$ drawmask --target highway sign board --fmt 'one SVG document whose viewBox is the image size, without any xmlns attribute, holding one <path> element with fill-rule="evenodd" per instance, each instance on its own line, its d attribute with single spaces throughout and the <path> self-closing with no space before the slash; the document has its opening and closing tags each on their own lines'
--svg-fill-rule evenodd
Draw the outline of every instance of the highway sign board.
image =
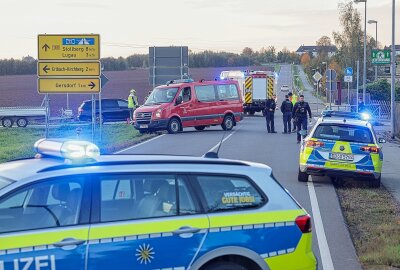
<svg viewBox="0 0 400 270">
<path fill-rule="evenodd" d="M 353 68 L 351 67 L 347 67 L 345 70 L 345 76 L 352 76 L 353 74 Z"/>
<path fill-rule="evenodd" d="M 89 62 L 75 62 L 68 61 L 64 62 L 38 62 L 38 76 L 48 77 L 59 76 L 65 77 L 66 76 L 89 76 L 87 77 L 93 76 L 100 76 L 101 72 L 101 67 L 99 61 Z"/>
<path fill-rule="evenodd" d="M 351 83 L 353 82 L 353 76 L 344 76 L 344 82 Z"/>
<path fill-rule="evenodd" d="M 38 78 L 38 92 L 42 94 L 65 93 L 90 93 L 95 94 L 100 92 L 101 88 L 101 80 L 97 76 L 93 78 Z"/>
<path fill-rule="evenodd" d="M 389 65 L 391 62 L 391 50 L 372 50 L 372 64 L 377 65 Z"/>
<path fill-rule="evenodd" d="M 38 35 L 38 60 L 100 60 L 100 36 L 96 34 L 89 34 L 87 35 Z"/>
<path fill-rule="evenodd" d="M 314 80 L 317 82 L 318 82 L 322 79 L 322 75 L 317 71 L 313 76 Z"/>
</svg>

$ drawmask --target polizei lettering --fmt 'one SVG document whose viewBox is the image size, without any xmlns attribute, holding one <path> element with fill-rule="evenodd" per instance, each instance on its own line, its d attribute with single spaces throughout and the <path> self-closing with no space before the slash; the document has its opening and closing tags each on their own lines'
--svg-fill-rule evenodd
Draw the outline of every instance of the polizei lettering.
<svg viewBox="0 0 400 270">
<path fill-rule="evenodd" d="M 56 270 L 55 255 L 51 255 L 49 256 L 45 256 L 29 257 L 17 259 L 13 259 L 15 260 L 9 262 L 5 262 L 0 260 L 0 270 Z"/>
</svg>

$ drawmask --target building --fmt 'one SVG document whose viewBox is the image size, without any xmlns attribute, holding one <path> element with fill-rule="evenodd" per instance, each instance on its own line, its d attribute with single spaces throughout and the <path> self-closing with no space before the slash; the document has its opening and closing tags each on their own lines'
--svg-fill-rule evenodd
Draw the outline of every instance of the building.
<svg viewBox="0 0 400 270">
<path fill-rule="evenodd" d="M 330 57 L 334 56 L 336 54 L 337 50 L 336 46 L 309 46 L 301 45 L 296 52 L 296 54 L 300 56 L 306 53 L 313 57 L 317 57 L 320 53 L 325 53 Z"/>
<path fill-rule="evenodd" d="M 400 45 L 395 45 L 396 55 L 396 56 L 400 56 Z M 392 46 L 391 45 L 389 46 L 385 46 L 385 48 L 383 49 L 387 50 L 391 50 Z"/>
</svg>

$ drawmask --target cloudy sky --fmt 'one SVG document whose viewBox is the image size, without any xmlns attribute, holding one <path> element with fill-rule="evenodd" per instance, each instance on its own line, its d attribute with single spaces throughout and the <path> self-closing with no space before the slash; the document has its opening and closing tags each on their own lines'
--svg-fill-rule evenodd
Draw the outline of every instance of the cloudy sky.
<svg viewBox="0 0 400 270">
<path fill-rule="evenodd" d="M 339 29 L 337 5 L 339 0 L 170 0 L 21 0 L 0 0 L 1 7 L 0 26 L 1 41 L 0 46 L 0 58 L 20 58 L 27 55 L 37 58 L 37 34 L 58 34 L 97 33 L 101 35 L 102 45 L 102 57 L 114 56 L 115 57 L 147 52 L 149 46 L 187 45 L 191 50 L 198 51 L 207 49 L 240 52 L 246 45 L 256 50 L 272 45 L 279 49 L 286 47 L 291 50 L 296 50 L 300 44 L 314 45 L 316 40 L 323 35 L 331 36 L 332 32 Z M 368 19 L 374 19 L 379 21 L 378 39 L 385 45 L 391 43 L 391 0 L 368 0 Z M 375 34 L 375 26 L 369 24 L 367 29 L 370 34 Z M 363 13 L 365 4 L 358 4 L 357 8 Z M 400 23 L 397 33 L 400 41 Z"/>
</svg>

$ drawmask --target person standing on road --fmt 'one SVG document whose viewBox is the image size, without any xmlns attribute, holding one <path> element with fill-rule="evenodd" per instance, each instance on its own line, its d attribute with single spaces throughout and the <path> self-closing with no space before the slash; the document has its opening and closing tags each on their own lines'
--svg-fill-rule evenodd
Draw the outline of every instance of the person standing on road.
<svg viewBox="0 0 400 270">
<path fill-rule="evenodd" d="M 308 103 L 304 101 L 304 96 L 300 94 L 299 102 L 296 103 L 293 108 L 292 116 L 295 120 L 296 118 L 297 130 L 297 143 L 300 143 L 302 136 L 305 137 L 307 133 L 308 126 L 307 125 L 307 113 L 309 117 L 310 122 L 312 120 L 312 116 L 310 107 Z"/>
<path fill-rule="evenodd" d="M 283 115 L 283 119 L 284 129 L 283 134 L 290 134 L 291 132 L 291 118 L 293 109 L 293 105 L 291 101 L 289 99 L 289 95 L 285 95 L 285 99 L 282 103 L 280 108 Z"/>
<path fill-rule="evenodd" d="M 290 92 L 289 95 L 289 99 L 292 103 L 293 107 L 297 102 L 297 94 L 296 96 L 295 92 Z M 296 132 L 297 122 L 296 124 L 296 119 L 292 117 L 293 122 L 292 126 L 293 130 L 288 131 L 290 132 L 294 132 L 292 133 Z"/>
<path fill-rule="evenodd" d="M 358 112 L 363 112 L 365 109 L 365 105 L 363 101 L 363 98 L 361 97 L 359 98 L 358 107 Z"/>
<path fill-rule="evenodd" d="M 270 97 L 266 102 L 265 110 L 266 120 L 267 129 L 268 133 L 278 133 L 275 131 L 274 122 L 274 115 L 276 108 L 276 95 L 273 95 L 271 99 Z"/>
<path fill-rule="evenodd" d="M 135 111 L 139 104 L 138 105 L 138 100 L 137 96 L 136 91 L 137 90 L 133 89 L 129 91 L 131 92 L 130 93 L 128 97 L 128 108 L 130 112 L 130 120 L 132 123 L 133 119 L 134 111 Z"/>
</svg>

